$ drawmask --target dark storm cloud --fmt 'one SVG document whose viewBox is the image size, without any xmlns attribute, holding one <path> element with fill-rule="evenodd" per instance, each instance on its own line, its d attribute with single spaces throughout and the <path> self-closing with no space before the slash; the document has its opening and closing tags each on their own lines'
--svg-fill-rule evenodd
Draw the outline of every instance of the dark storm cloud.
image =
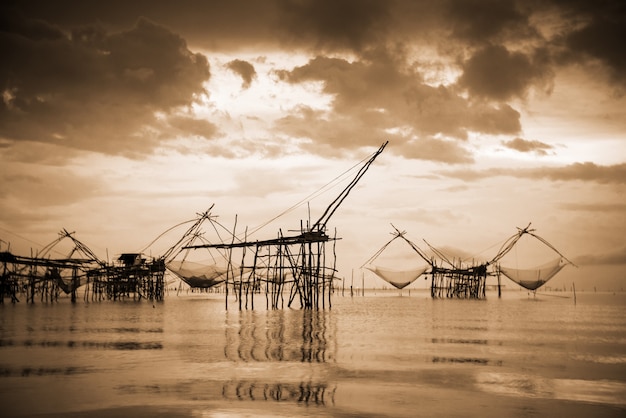
<svg viewBox="0 0 626 418">
<path fill-rule="evenodd" d="M 470 131 L 494 134 L 507 134 L 516 133 L 520 131 L 519 113 L 507 105 L 494 105 L 469 101 L 445 86 L 433 87 L 422 82 L 422 76 L 413 70 L 403 68 L 395 55 L 385 51 L 370 51 L 365 59 L 351 62 L 337 58 L 317 57 L 306 64 L 289 71 L 277 72 L 281 79 L 290 83 L 301 83 L 313 81 L 323 82 L 323 92 L 333 97 L 331 112 L 322 118 L 322 114 L 312 115 L 311 111 L 302 109 L 278 125 L 284 132 L 326 143 L 333 143 L 337 146 L 346 147 L 362 144 L 374 145 L 394 132 L 393 136 L 407 145 L 409 140 L 428 149 L 453 152 L 448 159 L 452 162 L 468 161 L 459 147 L 433 139 L 438 135 L 465 141 Z M 366 134 L 360 134 L 358 129 L 350 136 L 349 126 L 364 126 Z M 321 135 L 317 128 L 324 123 L 326 135 Z M 439 154 L 438 161 L 449 160 L 444 156 Z M 420 155 L 436 154 L 421 150 Z M 415 137 L 423 139 L 421 143 L 413 141 Z M 415 151 L 404 155 L 418 156 Z"/>
<path fill-rule="evenodd" d="M 46 0 L 21 0 L 14 2 L 17 8 L 33 18 L 51 22 L 65 28 L 69 28 L 89 24 L 99 24 L 111 31 L 121 31 L 133 25 L 138 18 L 144 17 L 161 24 L 175 31 L 198 47 L 215 50 L 230 50 L 234 48 L 256 46 L 268 42 L 277 43 L 278 37 L 275 29 L 279 26 L 277 2 L 272 0 L 264 1 L 237 0 L 221 1 L 193 0 L 164 1 L 146 0 L 109 0 L 105 2 L 98 1 L 57 0 L 53 2 Z"/>
<path fill-rule="evenodd" d="M 257 75 L 256 71 L 253 65 L 246 61 L 237 59 L 231 61 L 227 64 L 227 68 L 228 68 L 240 76 L 243 80 L 242 84 L 242 88 L 246 89 L 249 88 L 253 80 Z"/>
<path fill-rule="evenodd" d="M 405 145 L 420 142 L 449 147 L 451 162 L 470 159 L 462 145 L 452 148 L 449 139 L 464 140 L 472 133 L 517 135 L 521 131 L 520 114 L 509 102 L 524 97 L 534 87 L 550 92 L 557 66 L 592 61 L 602 64 L 615 80 L 626 80 L 621 42 L 625 31 L 623 2 L 604 0 L 596 2 L 573 1 L 526 2 L 518 0 L 478 0 L 418 1 L 336 0 L 200 1 L 157 2 L 145 0 L 96 2 L 25 0 L 13 3 L 28 18 L 18 19 L 4 12 L 0 45 L 6 56 L 0 70 L 4 99 L 0 108 L 1 137 L 49 141 L 112 153 L 145 151 L 167 135 L 154 131 L 169 128 L 182 135 L 180 119 L 167 123 L 154 121 L 154 113 L 167 115 L 179 106 L 189 105 L 210 73 L 205 57 L 191 52 L 192 48 L 236 54 L 240 51 L 283 51 L 299 53 L 314 51 L 319 55 L 303 66 L 280 71 L 283 80 L 291 83 L 320 82 L 333 99 L 331 111 L 323 121 L 304 112 L 307 102 L 276 124 L 286 135 L 295 131 L 324 147 L 331 145 L 347 148 L 378 144 L 390 134 Z M 459 75 L 457 82 L 438 86 L 425 82 L 427 70 L 447 64 Z M 228 67 L 241 76 L 246 89 L 257 74 L 248 62 L 235 58 Z M 205 138 L 219 133 L 209 120 L 201 130 Z M 297 127 L 298 122 L 318 120 L 318 127 Z M 438 58 L 423 57 L 422 51 L 438 52 Z M 540 26 L 546 22 L 552 25 L 547 29 Z"/>
<path fill-rule="evenodd" d="M 626 39 L 626 3 L 620 0 L 603 0 L 591 2 L 558 0 L 554 2 L 560 7 L 560 11 L 564 16 L 571 17 L 574 24 L 569 28 L 570 30 L 562 34 L 563 50 L 559 57 L 568 62 L 572 60 L 579 63 L 588 62 L 590 58 L 600 61 L 607 69 L 612 80 L 626 87 L 626 56 L 624 52 L 623 39 Z"/>
<path fill-rule="evenodd" d="M 0 34 L 0 46 L 4 60 L 0 68 L 0 86 L 4 98 L 0 106 L 0 135 L 6 139 L 38 141 L 109 153 L 142 153 L 154 145 L 154 139 L 146 133 L 155 121 L 155 113 L 160 112 L 166 115 L 179 107 L 189 105 L 196 94 L 203 93 L 202 83 L 209 78 L 209 66 L 205 57 L 189 51 L 184 39 L 161 26 L 142 18 L 129 30 L 110 34 L 96 26 L 81 27 L 66 33 L 50 25 L 14 14 L 13 19 L 5 23 Z"/>
<path fill-rule="evenodd" d="M 459 80 L 459 85 L 467 89 L 471 95 L 495 100 L 504 101 L 517 97 L 523 97 L 530 86 L 537 85 L 549 85 L 552 75 L 545 58 L 544 54 L 539 53 L 533 58 L 519 52 L 511 52 L 501 45 L 490 45 L 478 51 L 468 60 L 463 64 L 463 73 Z"/>
<path fill-rule="evenodd" d="M 313 41 L 315 47 L 340 51 L 344 49 L 358 51 L 369 45 L 378 43 L 384 39 L 385 32 L 389 27 L 390 7 L 394 5 L 394 1 L 364 0 L 310 0 L 290 1 L 279 1 L 281 12 L 282 31 L 291 35 L 299 43 Z"/>
<path fill-rule="evenodd" d="M 544 143 L 540 141 L 532 140 L 526 140 L 522 138 L 517 137 L 512 140 L 508 141 L 502 141 L 502 143 L 505 147 L 521 152 L 527 153 L 531 152 L 540 155 L 547 155 L 547 150 L 553 149 L 554 147 L 548 144 Z"/>
<path fill-rule="evenodd" d="M 507 32 L 518 30 L 525 30 L 529 27 L 528 16 L 516 7 L 516 2 L 499 0 L 451 0 L 444 3 L 444 15 L 448 19 L 454 37 L 473 43 L 480 43 L 493 40 L 495 38 L 501 37 Z"/>
<path fill-rule="evenodd" d="M 545 167 L 522 169 L 514 169 L 498 168 L 483 170 L 470 170 L 472 169 L 442 171 L 440 174 L 446 177 L 455 178 L 467 181 L 475 181 L 485 178 L 501 176 L 510 176 L 519 178 L 538 179 L 546 179 L 552 181 L 577 181 L 592 182 L 600 184 L 626 184 L 626 164 L 621 164 L 606 166 L 599 165 L 589 162 L 583 163 L 576 163 L 561 167 Z"/>
</svg>

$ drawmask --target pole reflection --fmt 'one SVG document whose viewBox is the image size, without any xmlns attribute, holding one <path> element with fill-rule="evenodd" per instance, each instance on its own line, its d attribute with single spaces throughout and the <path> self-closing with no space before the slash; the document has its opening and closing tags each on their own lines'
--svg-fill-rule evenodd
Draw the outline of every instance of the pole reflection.
<svg viewBox="0 0 626 418">
<path fill-rule="evenodd" d="M 230 380 L 222 385 L 222 397 L 227 400 L 288 402 L 302 405 L 325 406 L 334 403 L 336 385 L 328 382 L 325 364 L 336 362 L 336 325 L 333 321 L 331 312 L 311 310 L 273 310 L 265 312 L 251 311 L 227 312 L 226 321 L 224 354 L 226 359 L 237 363 L 260 362 L 310 363 L 312 367 L 309 371 L 310 375 L 303 379 L 300 367 L 284 367 L 272 368 L 271 376 L 265 373 L 258 376 L 258 369 L 253 369 L 257 374 L 243 379 Z"/>
<path fill-rule="evenodd" d="M 272 383 L 253 381 L 238 381 L 236 382 L 228 382 L 223 385 L 222 396 L 225 400 L 290 402 L 306 405 L 324 406 L 334 404 L 334 398 L 336 386 L 331 387 L 326 384 L 309 382 L 287 383 Z"/>
<path fill-rule="evenodd" d="M 233 361 L 256 362 L 290 362 L 321 363 L 334 362 L 336 358 L 336 328 L 331 316 L 331 312 L 310 310 L 275 310 L 266 312 L 248 311 L 237 312 L 233 315 L 227 314 L 226 322 L 225 337 L 226 342 L 224 352 L 226 358 Z"/>
</svg>

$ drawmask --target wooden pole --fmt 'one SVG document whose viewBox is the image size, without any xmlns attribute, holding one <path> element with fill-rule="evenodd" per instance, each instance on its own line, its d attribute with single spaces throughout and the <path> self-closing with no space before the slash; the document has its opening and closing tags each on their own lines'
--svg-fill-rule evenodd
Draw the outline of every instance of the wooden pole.
<svg viewBox="0 0 626 418">
<path fill-rule="evenodd" d="M 354 274 L 354 270 L 352 270 L 351 273 L 351 281 L 350 292 L 350 296 L 353 297 L 353 290 Z"/>
<path fill-rule="evenodd" d="M 501 298 L 501 275 L 499 266 L 498 265 L 497 271 L 498 289 L 498 298 Z"/>
<path fill-rule="evenodd" d="M 232 276 L 231 269 L 232 247 L 228 249 L 229 256 L 228 257 L 228 261 L 225 285 L 226 283 L 225 300 L 225 305 L 226 311 L 228 308 L 228 281 L 229 275 Z M 233 229 L 231 244 L 231 245 L 234 243 L 236 231 L 237 219 L 237 215 L 235 215 L 235 221 Z M 233 278 L 233 286 L 234 284 L 234 276 Z"/>
</svg>

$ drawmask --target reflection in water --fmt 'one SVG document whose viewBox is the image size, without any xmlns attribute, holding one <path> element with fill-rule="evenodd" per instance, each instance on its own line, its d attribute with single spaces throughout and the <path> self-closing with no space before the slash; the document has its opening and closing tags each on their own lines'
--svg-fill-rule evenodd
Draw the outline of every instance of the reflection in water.
<svg viewBox="0 0 626 418">
<path fill-rule="evenodd" d="M 140 385 L 134 384 L 124 384 L 116 387 L 117 395 L 161 395 L 174 394 L 179 397 L 193 401 L 214 400 L 219 397 L 226 401 L 264 401 L 296 404 L 302 406 L 309 406 L 326 407 L 335 405 L 335 396 L 337 389 L 336 385 L 331 385 L 324 383 L 315 383 L 310 381 L 278 382 L 267 380 L 254 380 L 250 379 L 225 381 L 215 380 L 199 380 L 195 379 L 173 383 Z"/>
<path fill-rule="evenodd" d="M 469 301 L 432 301 L 429 294 L 416 298 L 378 297 L 336 298 L 330 311 L 298 310 L 225 311 L 221 296 L 170 297 L 165 304 L 131 303 L 0 305 L 0 416 L 93 416 L 92 411 L 101 416 L 340 416 L 344 417 L 481 416 L 623 416 L 626 405 L 625 296 L 583 294 L 575 307 L 571 300 L 555 297 L 540 303 L 527 303 L 525 294 L 510 293 L 501 300 Z M 118 408 L 149 404 L 148 410 Z"/>
<path fill-rule="evenodd" d="M 322 406 L 334 404 L 334 398 L 336 387 L 330 388 L 325 384 L 314 384 L 310 382 L 290 383 L 265 383 L 254 381 L 240 381 L 236 382 L 229 382 L 224 384 L 222 394 L 223 398 L 227 400 L 249 400 L 256 401 L 260 400 L 282 402 L 293 402 L 305 405 L 313 405 Z"/>
<path fill-rule="evenodd" d="M 35 367 L 27 366 L 22 368 L 18 368 L 4 367 L 0 368 L 0 377 L 14 377 L 18 376 L 22 377 L 35 376 L 60 375 L 73 375 L 89 373 L 93 372 L 93 368 L 87 367 L 76 367 L 72 366 L 64 367 Z"/>
<path fill-rule="evenodd" d="M 76 341 L 72 340 L 66 341 L 42 340 L 41 341 L 25 340 L 22 346 L 29 347 L 38 347 L 42 348 L 51 347 L 82 348 L 102 349 L 125 350 L 155 350 L 163 349 L 163 344 L 158 341 Z M 8 346 L 15 344 L 10 340 L 5 342 L 0 343 L 0 346 L 4 345 Z"/>
<path fill-rule="evenodd" d="M 489 365 L 489 364 L 501 366 L 503 362 L 499 361 L 492 362 L 488 359 L 484 358 L 466 357 L 444 357 L 436 356 L 432 358 L 432 363 L 460 363 L 482 365 Z"/>
<path fill-rule="evenodd" d="M 458 355 L 446 356 L 436 355 L 438 356 L 433 356 L 431 361 L 434 363 L 442 363 L 473 364 L 481 366 L 485 366 L 489 365 L 494 366 L 502 366 L 502 361 L 481 357 L 473 357 L 466 355 Z M 454 346 L 458 345 L 462 346 L 467 345 L 471 346 L 475 345 L 480 346 L 494 345 L 491 341 L 485 339 L 475 338 L 454 338 L 444 337 L 442 338 L 431 338 L 430 341 L 433 344 L 449 344 Z M 502 345 L 502 341 L 498 341 L 495 345 Z"/>
<path fill-rule="evenodd" d="M 432 338 L 431 340 L 433 344 L 440 343 L 462 344 L 466 344 L 487 345 L 489 341 L 482 339 L 471 339 L 449 338 Z"/>
<path fill-rule="evenodd" d="M 101 381 L 99 376 L 109 370 L 124 370 L 119 365 L 119 361 L 126 361 L 130 364 L 135 364 L 135 359 L 159 357 L 165 349 L 163 319 L 162 314 L 150 305 L 136 303 L 112 306 L 106 305 L 92 305 L 88 307 L 65 304 L 30 306 L 23 308 L 4 309 L 0 318 L 0 378 L 6 386 L 15 379 L 28 378 L 28 385 L 38 385 L 48 379 L 68 379 L 63 382 L 71 385 L 78 376 L 87 386 L 94 381 Z M 50 394 L 57 388 L 49 387 Z"/>
<path fill-rule="evenodd" d="M 243 311 L 232 314 L 227 312 L 224 355 L 227 359 L 235 361 L 249 361 L 264 362 L 281 361 L 319 363 L 334 362 L 336 358 L 336 328 L 331 321 L 331 312 L 327 311 L 304 310 L 296 311 L 275 310 L 262 313 L 251 311 Z M 230 317 L 236 317 L 238 321 L 235 325 Z"/>
</svg>

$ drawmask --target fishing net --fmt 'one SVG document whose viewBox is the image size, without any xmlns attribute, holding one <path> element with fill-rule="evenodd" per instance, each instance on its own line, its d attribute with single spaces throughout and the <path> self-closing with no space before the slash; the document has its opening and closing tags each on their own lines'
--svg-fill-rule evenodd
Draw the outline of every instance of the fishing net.
<svg viewBox="0 0 626 418">
<path fill-rule="evenodd" d="M 532 269 L 517 269 L 508 267 L 500 266 L 500 271 L 507 277 L 521 286 L 529 290 L 535 290 L 542 286 L 559 272 L 566 264 L 564 263 L 562 258 L 558 258 L 550 262 Z"/>
<path fill-rule="evenodd" d="M 365 267 L 373 272 L 382 279 L 398 289 L 402 289 L 412 283 L 427 270 L 428 266 L 423 268 L 408 270 L 396 270 L 375 266 L 370 265 Z"/>
<path fill-rule="evenodd" d="M 195 262 L 174 260 L 167 264 L 167 268 L 174 274 L 190 286 L 198 288 L 208 288 L 220 284 L 226 280 L 227 272 L 227 268 L 211 264 L 208 265 Z"/>
</svg>

